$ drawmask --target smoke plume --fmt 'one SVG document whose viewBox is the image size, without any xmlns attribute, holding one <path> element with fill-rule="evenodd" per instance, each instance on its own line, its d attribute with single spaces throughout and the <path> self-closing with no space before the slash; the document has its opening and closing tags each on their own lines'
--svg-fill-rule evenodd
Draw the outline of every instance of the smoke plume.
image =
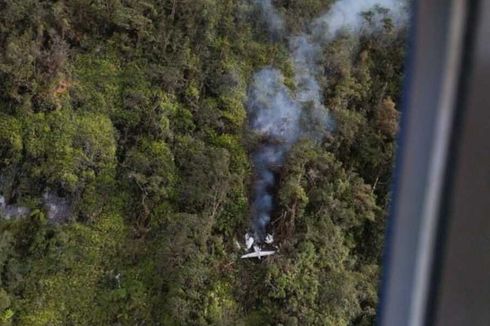
<svg viewBox="0 0 490 326">
<path fill-rule="evenodd" d="M 279 70 L 267 67 L 255 74 L 250 90 L 247 104 L 249 119 L 249 127 L 259 137 L 259 144 L 252 155 L 255 171 L 255 182 L 253 190 L 252 208 L 253 224 L 255 239 L 261 241 L 265 238 L 267 225 L 273 208 L 273 190 L 275 182 L 275 174 L 282 165 L 286 154 L 289 149 L 296 141 L 300 133 L 299 122 L 301 112 L 296 101 L 294 101 L 288 89 L 284 84 L 284 78 Z"/>
<path fill-rule="evenodd" d="M 321 71 L 321 61 L 324 47 L 341 32 L 345 32 L 357 35 L 360 31 L 364 21 L 361 14 L 373 8 L 386 15 L 390 13 L 393 23 L 400 24 L 404 21 L 403 1 L 389 0 L 340 0 L 333 5 L 328 12 L 313 21 L 306 32 L 297 35 L 289 36 L 287 40 L 294 69 L 295 92 L 291 92 L 284 84 L 284 78 L 280 71 L 271 67 L 266 67 L 255 73 L 249 92 L 247 106 L 249 121 L 249 127 L 259 138 L 259 142 L 252 156 L 255 172 L 251 209 L 253 229 L 256 241 L 264 241 L 274 202 L 273 193 L 277 172 L 283 165 L 287 152 L 300 137 L 306 137 L 317 141 L 334 128 L 334 122 L 324 105 L 322 89 L 318 81 L 318 75 Z M 253 0 L 254 4 L 260 9 L 273 38 L 285 34 L 285 24 L 280 15 L 269 0 Z"/>
<path fill-rule="evenodd" d="M 391 18 L 392 21 L 397 27 L 406 23 L 406 1 L 402 0 L 342 0 L 334 3 L 328 12 L 314 20 L 311 27 L 311 35 L 315 37 L 319 42 L 326 43 L 334 38 L 340 32 L 347 32 L 353 34 L 359 34 L 364 24 L 364 19 L 361 14 L 374 9 L 382 12 Z M 380 21 L 374 23 L 380 24 Z"/>
<path fill-rule="evenodd" d="M 283 20 L 270 0 L 253 0 L 254 5 L 259 9 L 262 15 L 262 20 L 266 23 L 269 33 L 272 38 L 278 38 L 284 34 L 284 22 Z"/>
</svg>

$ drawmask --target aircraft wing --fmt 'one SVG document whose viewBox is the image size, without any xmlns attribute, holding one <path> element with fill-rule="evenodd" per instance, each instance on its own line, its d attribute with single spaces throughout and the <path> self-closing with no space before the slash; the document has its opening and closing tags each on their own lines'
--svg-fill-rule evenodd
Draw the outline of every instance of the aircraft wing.
<svg viewBox="0 0 490 326">
<path fill-rule="evenodd" d="M 242 259 L 251 258 L 259 258 L 265 256 L 269 256 L 275 254 L 275 251 L 257 251 L 259 252 L 255 252 L 243 255 L 244 256 L 241 256 Z"/>
</svg>

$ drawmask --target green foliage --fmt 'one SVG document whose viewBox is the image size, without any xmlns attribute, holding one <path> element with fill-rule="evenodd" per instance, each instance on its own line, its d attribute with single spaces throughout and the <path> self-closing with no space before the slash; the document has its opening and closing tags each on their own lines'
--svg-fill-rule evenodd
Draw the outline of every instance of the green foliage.
<svg viewBox="0 0 490 326">
<path fill-rule="evenodd" d="M 120 103 L 119 95 L 121 86 L 119 82 L 120 69 L 119 64 L 116 58 L 102 58 L 98 56 L 84 55 L 79 55 L 76 59 L 72 73 L 77 82 L 73 84 L 70 91 L 74 101 L 81 110 L 88 111 L 97 112 L 102 114 L 115 113 L 117 104 Z"/>
<path fill-rule="evenodd" d="M 76 224 L 69 225 L 59 230 L 53 230 L 48 226 L 41 226 L 35 231 L 38 238 L 31 246 L 31 251 L 35 258 L 31 262 L 31 271 L 26 277 L 26 281 L 23 292 L 27 298 L 35 296 L 37 300 L 26 300 L 20 299 L 16 307 L 20 311 L 19 325 L 38 325 L 95 324 L 104 324 L 110 316 L 106 311 L 92 304 L 100 295 L 111 290 L 100 284 L 111 267 L 108 262 L 118 252 L 120 245 L 124 238 L 125 230 L 121 217 L 116 215 L 110 216 L 100 216 L 98 222 L 91 226 Z M 100 304 L 104 304 L 104 300 L 100 300 Z"/>
<path fill-rule="evenodd" d="M 0 221 L 0 325 L 368 325 L 374 323 L 384 224 L 399 115 L 398 111 L 405 37 L 386 19 L 384 27 L 362 36 L 359 41 L 344 35 L 328 45 L 320 62 L 326 75 L 319 79 L 327 106 L 335 118 L 336 129 L 330 136 L 317 142 L 299 141 L 288 154 L 285 166 L 279 171 L 273 225 L 280 252 L 259 263 L 241 260 L 237 244 L 248 226 L 250 185 L 253 179 L 249 156 L 252 140 L 246 131 L 246 89 L 254 71 L 269 64 L 283 71 L 285 83 L 294 91 L 293 68 L 286 42 L 269 39 L 250 1 L 236 0 L 41 1 L 37 0 L 9 0 L 0 4 L 0 191 L 8 204 L 31 208 L 29 217 Z M 305 30 L 305 24 L 332 5 L 331 0 L 273 0 L 292 34 Z M 70 215 L 58 221 L 49 220 L 43 195 L 50 192 L 70 202 Z M 365 14 L 366 25 L 382 14 L 381 9 Z"/>
<path fill-rule="evenodd" d="M 13 117 L 6 115 L 0 113 L 0 168 L 6 168 L 11 166 L 15 164 L 20 160 L 22 153 L 23 146 L 22 141 L 21 130 L 21 126 L 18 120 Z"/>
<path fill-rule="evenodd" d="M 114 132 L 111 121 L 107 117 L 97 114 L 88 114 L 77 115 L 70 108 L 47 113 L 34 113 L 24 118 L 24 153 L 23 168 L 26 175 L 20 179 L 20 189 L 28 194 L 44 184 L 54 189 L 59 189 L 77 196 L 100 175 L 114 170 L 116 146 Z"/>
<path fill-rule="evenodd" d="M 327 11 L 330 5 L 336 1 L 329 0 L 277 0 L 277 5 L 283 7 L 282 11 L 286 16 L 286 20 L 288 28 L 294 33 L 300 32 L 304 30 L 305 26 L 311 22 L 315 18 L 322 13 Z"/>
</svg>

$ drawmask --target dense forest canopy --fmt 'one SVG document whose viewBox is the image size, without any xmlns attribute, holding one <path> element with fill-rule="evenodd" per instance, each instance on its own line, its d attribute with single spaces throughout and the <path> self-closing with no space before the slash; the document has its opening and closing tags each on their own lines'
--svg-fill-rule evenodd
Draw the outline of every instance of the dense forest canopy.
<svg viewBox="0 0 490 326">
<path fill-rule="evenodd" d="M 337 32 L 321 50 L 316 69 L 321 104 L 335 124 L 323 137 L 300 137 L 290 144 L 276 177 L 271 223 L 278 248 L 277 254 L 261 261 L 241 260 L 244 232 L 249 228 L 253 184 L 257 177 L 252 157 L 260 139 L 248 129 L 247 106 L 255 73 L 266 66 L 282 73 L 281 82 L 291 95 L 299 91 L 289 46 L 285 36 L 311 32 L 311 22 L 334 6 L 335 0 L 277 0 L 270 2 L 283 22 L 283 33 L 275 34 L 258 1 L 242 0 L 8 0 L 0 1 L 0 325 L 372 325 L 375 319 L 380 263 L 399 113 L 398 108 L 403 70 L 406 27 L 391 20 L 388 9 L 379 6 L 362 12 L 360 30 Z"/>
</svg>

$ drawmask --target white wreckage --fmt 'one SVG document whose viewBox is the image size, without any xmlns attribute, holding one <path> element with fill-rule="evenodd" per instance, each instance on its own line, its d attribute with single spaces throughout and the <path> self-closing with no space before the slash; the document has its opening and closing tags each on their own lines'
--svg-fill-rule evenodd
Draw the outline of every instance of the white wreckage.
<svg viewBox="0 0 490 326">
<path fill-rule="evenodd" d="M 270 250 L 265 250 L 263 251 L 260 245 L 260 244 L 254 242 L 256 242 L 253 236 L 252 237 L 249 233 L 245 233 L 245 240 L 246 250 L 249 251 L 253 249 L 253 252 L 246 254 L 241 256 L 242 259 L 253 258 L 257 258 L 261 259 L 261 257 L 269 256 L 275 254 L 276 251 Z M 267 234 L 264 241 L 266 244 L 270 245 L 274 242 L 273 237 L 271 234 Z"/>
</svg>

